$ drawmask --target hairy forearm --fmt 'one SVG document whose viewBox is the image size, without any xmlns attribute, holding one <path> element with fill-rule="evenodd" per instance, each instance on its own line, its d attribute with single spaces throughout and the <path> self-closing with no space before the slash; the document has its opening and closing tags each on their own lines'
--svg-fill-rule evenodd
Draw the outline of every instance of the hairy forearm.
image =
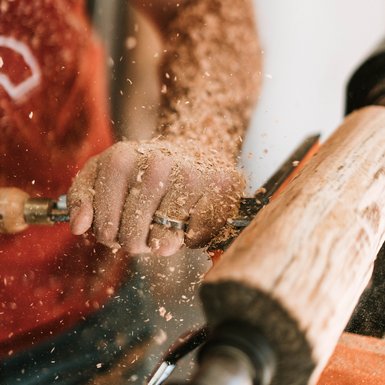
<svg viewBox="0 0 385 385">
<path fill-rule="evenodd" d="M 172 142 L 187 142 L 192 139 L 196 144 L 219 151 L 230 159 L 235 160 L 260 87 L 260 52 L 254 24 L 251 0 L 196 0 L 181 8 L 165 32 L 165 52 L 161 68 L 161 84 L 162 100 L 157 134 L 160 134 Z"/>
</svg>

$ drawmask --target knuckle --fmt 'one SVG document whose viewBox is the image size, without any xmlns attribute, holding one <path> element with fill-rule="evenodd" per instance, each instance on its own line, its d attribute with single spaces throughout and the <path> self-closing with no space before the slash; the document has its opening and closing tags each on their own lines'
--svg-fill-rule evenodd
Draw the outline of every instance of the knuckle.
<svg viewBox="0 0 385 385">
<path fill-rule="evenodd" d="M 76 185 L 72 185 L 68 192 L 67 193 L 67 200 L 69 209 L 71 210 L 75 207 L 79 206 L 84 202 L 92 200 L 93 196 L 91 192 L 80 188 Z"/>
<path fill-rule="evenodd" d="M 131 152 L 125 152 L 119 150 L 113 151 L 109 154 L 108 159 L 105 163 L 99 165 L 102 167 L 105 166 L 108 171 L 113 171 L 121 173 L 122 172 L 126 172 L 134 160 Z"/>
<path fill-rule="evenodd" d="M 170 159 L 157 154 L 158 153 L 151 153 L 147 159 L 147 162 L 145 170 L 145 181 L 149 188 L 163 188 L 166 184 L 169 179 L 172 167 L 172 163 Z"/>
<path fill-rule="evenodd" d="M 161 168 L 170 169 L 174 166 L 174 161 L 172 157 L 168 153 L 164 153 L 160 150 L 156 149 L 149 152 L 148 157 L 148 165 L 149 169 L 157 169 Z"/>
<path fill-rule="evenodd" d="M 112 168 L 125 169 L 128 163 L 133 157 L 133 153 L 132 149 L 133 147 L 132 143 L 128 142 L 117 142 L 102 153 L 98 158 L 98 166 L 101 168 Z"/>
</svg>

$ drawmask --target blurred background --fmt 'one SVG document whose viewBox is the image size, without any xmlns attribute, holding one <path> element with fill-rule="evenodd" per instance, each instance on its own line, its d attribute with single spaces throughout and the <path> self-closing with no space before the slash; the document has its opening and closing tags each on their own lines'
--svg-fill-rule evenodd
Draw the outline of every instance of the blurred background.
<svg viewBox="0 0 385 385">
<path fill-rule="evenodd" d="M 250 185 L 255 188 L 271 175 L 278 166 L 301 141 L 309 133 L 323 133 L 323 140 L 338 126 L 342 119 L 345 107 L 345 91 L 347 82 L 354 71 L 385 37 L 385 2 L 381 0 L 373 0 L 369 2 L 362 0 L 324 0 L 320 1 L 292 0 L 288 1 L 272 0 L 254 0 L 258 26 L 263 52 L 263 84 L 261 96 L 244 147 L 242 159 L 250 179 Z"/>
</svg>

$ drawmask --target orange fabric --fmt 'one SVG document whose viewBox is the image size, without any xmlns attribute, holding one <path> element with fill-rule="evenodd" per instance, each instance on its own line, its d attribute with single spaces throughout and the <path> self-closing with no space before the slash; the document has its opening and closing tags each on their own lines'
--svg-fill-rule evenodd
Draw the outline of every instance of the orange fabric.
<svg viewBox="0 0 385 385">
<path fill-rule="evenodd" d="M 76 172 L 90 156 L 100 152 L 113 142 L 108 118 L 104 79 L 103 51 L 91 31 L 82 10 L 82 0 L 16 0 L 0 4 L 0 186 L 19 187 L 33 196 L 55 197 L 66 192 Z M 94 249 L 94 244 L 84 238 L 71 236 L 68 225 L 59 225 L 51 228 L 34 227 L 18 235 L 0 235 L 0 355 L 8 355 L 64 328 L 68 328 L 99 306 L 112 292 L 107 288 L 91 293 L 86 289 L 95 272 L 98 251 Z"/>
<path fill-rule="evenodd" d="M 299 173 L 312 158 L 319 150 L 320 148 L 320 144 L 318 140 L 309 150 L 300 162 L 294 169 L 290 174 L 279 187 L 276 192 L 272 195 L 271 200 L 273 200 L 279 196 L 285 189 L 288 185 Z"/>
<path fill-rule="evenodd" d="M 360 336 L 352 334 L 344 333 L 339 342 L 333 355 L 330 360 L 317 385 L 383 385 L 385 382 L 385 341 L 377 338 Z"/>
</svg>

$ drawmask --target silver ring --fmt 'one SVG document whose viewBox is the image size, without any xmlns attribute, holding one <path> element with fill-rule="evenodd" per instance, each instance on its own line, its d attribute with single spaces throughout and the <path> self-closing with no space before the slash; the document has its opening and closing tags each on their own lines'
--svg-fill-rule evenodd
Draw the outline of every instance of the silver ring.
<svg viewBox="0 0 385 385">
<path fill-rule="evenodd" d="M 187 228 L 187 222 L 170 218 L 156 213 L 155 214 L 153 218 L 153 223 L 155 223 L 164 226 L 168 228 L 172 228 L 177 230 L 181 230 L 185 232 Z"/>
</svg>

